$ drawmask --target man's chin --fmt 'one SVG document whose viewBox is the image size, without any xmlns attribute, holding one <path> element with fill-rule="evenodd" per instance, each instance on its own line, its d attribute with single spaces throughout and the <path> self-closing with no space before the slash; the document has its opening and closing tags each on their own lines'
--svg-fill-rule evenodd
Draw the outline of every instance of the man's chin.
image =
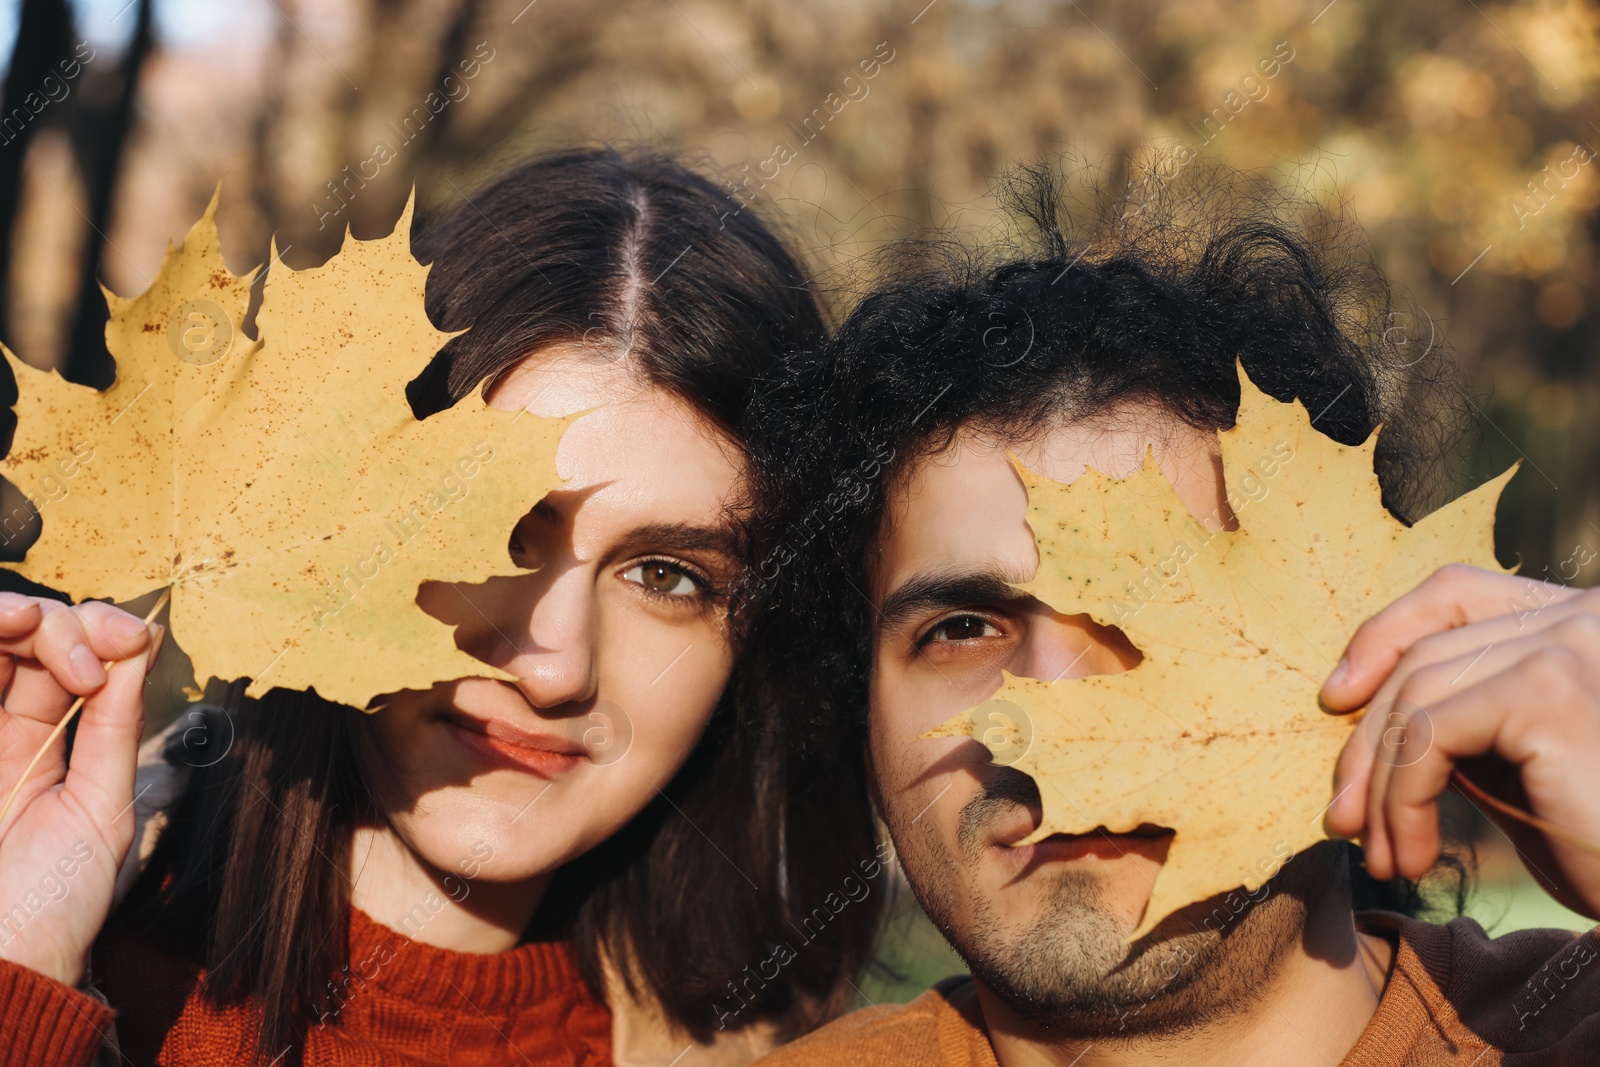
<svg viewBox="0 0 1600 1067">
<path fill-rule="evenodd" d="M 1246 921 L 1259 902 L 1238 892 L 1193 905 L 1169 916 L 1138 941 L 1127 940 L 1139 921 L 1109 903 L 1106 884 L 1086 871 L 1060 873 L 1023 922 L 997 897 L 976 912 L 970 929 L 949 934 L 979 983 L 1023 1021 L 1055 1031 L 1096 1038 L 1134 1037 L 1154 1031 L 1173 1032 L 1195 1027 L 1238 1004 L 1238 996 L 1217 981 L 1218 973 L 1259 976 L 1269 964 L 1285 928 L 1298 928 L 1298 916 L 1283 915 L 1263 925 Z"/>
<path fill-rule="evenodd" d="M 1106 911 L 1077 907 L 1057 910 L 1008 937 L 960 949 L 976 979 L 1021 1018 L 1035 1024 L 1087 1035 L 1135 1034 L 1154 1027 L 1184 1026 L 1188 1012 L 1172 1011 L 1180 995 L 1205 969 L 1205 964 L 1216 949 L 1216 936 L 1165 924 L 1131 945 L 1125 939 L 1131 928 L 1124 920 Z"/>
</svg>

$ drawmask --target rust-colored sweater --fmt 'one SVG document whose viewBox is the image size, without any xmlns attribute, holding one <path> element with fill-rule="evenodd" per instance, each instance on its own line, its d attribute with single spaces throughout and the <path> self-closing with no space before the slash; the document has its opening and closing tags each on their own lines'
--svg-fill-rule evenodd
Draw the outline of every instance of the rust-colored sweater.
<svg viewBox="0 0 1600 1067">
<path fill-rule="evenodd" d="M 410 940 L 352 909 L 349 971 L 338 979 L 332 1013 L 308 1032 L 303 1061 L 308 1067 L 425 1067 L 533 1063 L 543 1067 L 598 1067 L 611 1064 L 611 1018 L 582 980 L 571 946 L 563 942 L 529 943 L 492 956 L 452 952 Z M 99 1048 L 114 1019 L 121 1067 L 194 1067 L 247 1062 L 254 1049 L 259 1011 L 243 1005 L 216 1011 L 197 996 L 198 973 L 191 966 L 163 954 L 145 939 L 112 928 L 96 947 L 97 984 L 112 1006 L 21 966 L 0 961 L 0 1067 L 85 1067 Z"/>
<path fill-rule="evenodd" d="M 1382 912 L 1362 916 L 1362 930 L 1397 940 L 1396 960 L 1376 1013 L 1341 1067 L 1600 1067 L 1600 927 L 1578 938 L 1566 931 L 1526 931 L 1491 940 L 1475 921 L 1461 918 L 1441 927 Z M 760 1067 L 997 1067 L 970 978 L 948 979 L 906 1005 L 864 1009 L 843 1018 L 761 1060 Z"/>
</svg>

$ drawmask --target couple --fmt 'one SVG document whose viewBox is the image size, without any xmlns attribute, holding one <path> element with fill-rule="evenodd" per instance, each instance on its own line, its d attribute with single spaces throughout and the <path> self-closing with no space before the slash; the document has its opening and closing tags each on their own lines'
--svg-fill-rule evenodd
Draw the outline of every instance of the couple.
<svg viewBox="0 0 1600 1067">
<path fill-rule="evenodd" d="M 1270 394 L 1301 399 L 1330 437 L 1356 442 L 1390 413 L 1378 344 L 1349 313 L 1372 294 L 1268 219 L 1164 231 L 1161 242 L 1109 237 L 1075 259 L 1039 196 L 1044 251 L 1013 262 L 904 274 L 863 301 L 832 336 L 795 257 L 736 200 L 671 160 L 580 150 L 514 169 L 419 236 L 432 318 L 455 336 L 409 388 L 419 416 L 461 401 L 577 418 L 559 445 L 563 488 L 534 503 L 507 542 L 529 573 L 472 586 L 424 584 L 417 599 L 470 653 L 519 679 L 464 678 L 390 696 L 372 716 L 283 689 L 186 718 L 139 756 L 142 685 L 163 633 L 111 607 L 0 595 L 0 648 L 7 652 L 0 785 L 7 790 L 76 694 L 88 697 L 73 746 L 47 755 L 0 831 L 0 1064 L 741 1064 L 767 1055 L 769 1064 L 1600 1064 L 1600 941 L 1546 930 L 1489 941 L 1470 920 L 1435 926 L 1405 916 L 1440 852 L 1435 804 L 1457 759 L 1517 804 L 1591 841 L 1600 840 L 1597 601 L 1577 589 L 1542 588 L 1540 612 L 1517 614 L 1528 580 L 1449 567 L 1361 627 L 1321 694 L 1335 711 L 1402 696 L 1430 710 L 1429 756 L 1403 769 L 1377 762 L 1358 732 L 1340 760 L 1329 828 L 1366 846 L 1328 841 L 1297 856 L 1225 924 L 1201 924 L 1214 901 L 1178 913 L 1130 945 L 1169 837 L 1161 829 L 1018 844 L 1042 816 L 1037 785 L 971 741 L 920 736 L 993 693 L 1003 672 L 1051 679 L 1126 671 L 1141 658 L 1121 632 L 1021 595 L 1039 560 L 1010 454 L 1055 479 L 1130 472 L 1149 449 L 1193 515 L 1229 515 L 1214 432 L 1234 419 L 1237 359 Z M 972 970 L 910 1003 L 840 1015 L 871 952 L 892 861 Z M 1509 820 L 1503 828 L 1564 903 L 1600 916 L 1600 858 Z M 1422 495 L 1398 424 L 1379 464 L 1394 507 Z M 161 811 L 136 828 L 134 798 Z"/>
</svg>

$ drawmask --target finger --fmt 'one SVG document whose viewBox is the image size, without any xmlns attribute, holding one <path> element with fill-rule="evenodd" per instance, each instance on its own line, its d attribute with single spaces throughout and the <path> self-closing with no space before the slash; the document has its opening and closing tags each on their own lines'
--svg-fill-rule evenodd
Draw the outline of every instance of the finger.
<svg viewBox="0 0 1600 1067">
<path fill-rule="evenodd" d="M 65 781 L 66 790 L 84 804 L 88 813 L 103 825 L 112 826 L 121 822 L 130 825 L 138 752 L 144 721 L 144 690 L 153 648 L 135 657 L 115 663 L 109 669 L 107 683 L 84 702 Z"/>
<path fill-rule="evenodd" d="M 1337 762 L 1334 785 L 1334 798 L 1325 816 L 1325 823 L 1329 833 L 1337 837 L 1356 838 L 1365 828 L 1369 782 L 1375 756 L 1374 746 L 1370 742 L 1364 719 L 1347 740 Z"/>
<path fill-rule="evenodd" d="M 38 753 L 40 759 L 29 774 L 30 790 L 19 797 L 23 801 L 50 785 L 61 781 L 65 770 L 66 739 L 64 735 L 51 739 L 51 733 L 75 697 L 60 687 L 46 668 L 30 660 L 18 664 L 7 707 L 9 713 L 5 718 L 4 743 L 0 750 L 0 796 L 7 795 Z"/>
<path fill-rule="evenodd" d="M 1404 654 L 1421 637 L 1492 618 L 1536 611 L 1579 595 L 1576 590 L 1506 574 L 1498 574 L 1455 563 L 1437 571 L 1417 587 L 1364 622 L 1353 635 L 1342 658 L 1323 687 L 1321 699 L 1328 707 L 1342 710 L 1355 708 L 1370 700 Z"/>
<path fill-rule="evenodd" d="M 1480 679 L 1496 676 L 1548 642 L 1529 637 L 1473 650 L 1470 642 L 1461 656 L 1410 669 L 1397 669 L 1385 682 L 1366 710 L 1358 735 L 1372 755 L 1360 813 L 1361 824 L 1353 832 L 1364 832 L 1363 843 L 1368 871 L 1380 880 L 1401 875 L 1401 856 L 1396 842 L 1397 827 L 1389 817 L 1395 776 L 1433 752 L 1436 744 L 1434 708 L 1451 696 L 1473 688 L 1462 681 L 1471 673 Z M 1349 815 L 1350 802 L 1341 803 L 1340 819 L 1329 822 L 1344 831 L 1354 819 Z M 1426 851 L 1430 842 L 1411 842 L 1409 847 Z M 1451 644 L 1448 640 L 1434 643 L 1435 652 Z M 1437 856 L 1437 829 L 1435 817 L 1433 855 Z"/>
<path fill-rule="evenodd" d="M 151 640 L 152 632 L 148 624 L 139 618 L 108 603 L 90 600 L 82 603 L 71 609 L 77 616 L 91 649 L 101 662 L 114 662 L 130 658 L 145 649 Z"/>
<path fill-rule="evenodd" d="M 47 600 L 33 600 L 30 610 L 38 615 L 37 625 L 25 630 L 19 625 L 12 628 L 19 631 L 7 637 L 0 633 L 0 652 L 38 661 L 50 669 L 64 688 L 79 694 L 91 692 L 105 681 L 104 662 L 122 660 L 139 653 L 149 643 L 150 631 L 143 621 L 109 604 L 90 600 L 74 608 Z"/>
<path fill-rule="evenodd" d="M 1374 752 L 1365 786 L 1365 806 L 1362 842 L 1366 867 L 1374 878 L 1385 880 L 1395 877 L 1395 861 L 1391 846 L 1389 829 L 1383 817 L 1385 802 L 1398 753 L 1408 753 L 1415 750 L 1409 746 L 1414 742 L 1410 718 L 1400 709 L 1391 709 L 1376 717 L 1370 712 L 1363 718 L 1364 731 Z"/>
<path fill-rule="evenodd" d="M 1417 878 L 1435 862 L 1439 851 L 1437 797 L 1449 786 L 1451 774 L 1459 761 L 1491 753 L 1514 767 L 1532 813 L 1582 837 L 1600 836 L 1600 785 L 1585 770 L 1600 742 L 1600 728 L 1588 703 L 1585 659 L 1571 649 L 1546 644 L 1480 683 L 1431 704 L 1428 715 L 1432 741 L 1427 751 L 1413 763 L 1393 769 L 1381 811 L 1398 873 Z M 1562 842 L 1551 840 L 1551 847 L 1561 853 Z"/>
<path fill-rule="evenodd" d="M 14 637 L 29 633 L 37 626 L 41 615 L 38 599 L 11 592 L 0 592 L 0 639 Z"/>
<path fill-rule="evenodd" d="M 0 642 L 0 648 L 20 658 L 34 660 L 46 668 L 63 688 L 80 695 L 92 692 L 105 682 L 105 671 L 101 660 L 92 649 L 78 613 L 64 605 L 40 602 L 42 616 L 38 626 L 30 633 L 8 641 Z"/>
<path fill-rule="evenodd" d="M 74 699 L 74 694 L 63 688 L 52 673 L 36 661 L 24 659 L 16 661 L 13 681 L 5 703 L 9 718 L 8 726 L 26 733 L 40 727 L 38 735 L 41 740 L 60 719 Z"/>
<path fill-rule="evenodd" d="M 14 677 L 16 662 L 14 657 L 0 651 L 0 719 L 2 721 L 5 713 L 3 705 L 9 698 L 9 690 Z"/>
<path fill-rule="evenodd" d="M 1517 637 L 1513 622 L 1503 627 L 1500 620 L 1492 620 L 1426 638 L 1415 645 L 1405 654 L 1368 703 L 1366 715 L 1379 717 L 1394 726 L 1393 715 L 1404 712 L 1414 713 L 1449 695 L 1506 669 L 1523 656 L 1548 643 L 1546 639 L 1529 636 Z M 1457 634 L 1468 635 L 1458 640 Z"/>
<path fill-rule="evenodd" d="M 1551 608 L 1536 625 L 1521 627 L 1513 616 L 1490 620 L 1422 639 L 1409 650 L 1369 703 L 1369 713 L 1385 713 L 1403 703 L 1424 707 L 1510 668 L 1526 657 L 1555 646 L 1567 648 L 1593 662 L 1600 662 L 1600 615 L 1595 614 L 1596 601 L 1587 593 Z"/>
</svg>

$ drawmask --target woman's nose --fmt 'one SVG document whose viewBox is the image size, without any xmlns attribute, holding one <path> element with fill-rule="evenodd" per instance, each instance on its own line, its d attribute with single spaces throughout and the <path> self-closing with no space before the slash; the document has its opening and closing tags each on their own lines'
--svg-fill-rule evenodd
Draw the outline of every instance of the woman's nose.
<svg viewBox="0 0 1600 1067">
<path fill-rule="evenodd" d="M 519 576 L 493 578 L 481 584 L 427 583 L 419 593 L 418 602 L 431 615 L 456 626 L 456 646 L 478 659 L 517 676 L 519 686 L 532 704 L 542 708 L 592 699 L 595 687 L 597 623 L 590 594 L 592 588 L 584 568 L 548 566 L 541 571 Z"/>
</svg>

